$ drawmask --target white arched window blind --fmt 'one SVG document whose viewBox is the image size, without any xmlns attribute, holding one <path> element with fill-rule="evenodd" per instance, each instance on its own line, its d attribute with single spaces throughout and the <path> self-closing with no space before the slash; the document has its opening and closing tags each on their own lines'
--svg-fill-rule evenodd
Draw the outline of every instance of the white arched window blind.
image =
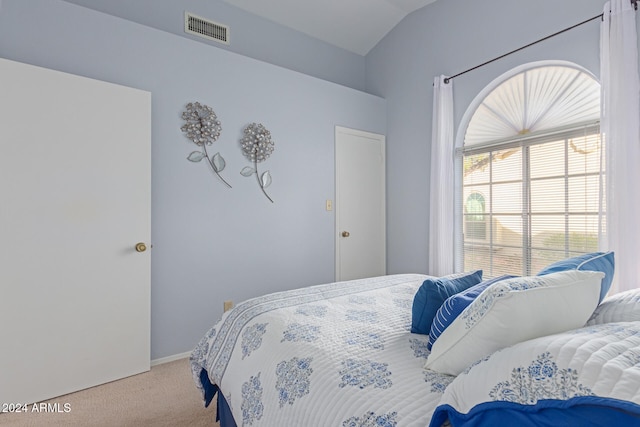
<svg viewBox="0 0 640 427">
<path fill-rule="evenodd" d="M 522 68 L 495 83 L 478 102 L 465 132 L 463 148 L 456 153 L 462 160 L 462 195 L 458 199 L 464 206 L 457 206 L 463 217 L 462 225 L 463 235 L 461 253 L 464 270 L 482 268 L 486 277 L 494 277 L 502 274 L 533 275 L 551 262 L 578 254 L 597 251 L 603 223 L 603 152 L 599 129 L 600 105 L 600 85 L 591 75 L 578 67 L 563 65 L 534 65 Z M 478 216 L 478 199 L 483 201 L 484 213 Z"/>
</svg>

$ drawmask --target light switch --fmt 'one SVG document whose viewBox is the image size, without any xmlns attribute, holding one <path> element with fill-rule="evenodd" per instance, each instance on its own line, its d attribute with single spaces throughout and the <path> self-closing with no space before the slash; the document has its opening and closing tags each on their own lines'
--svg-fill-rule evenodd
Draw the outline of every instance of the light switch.
<svg viewBox="0 0 640 427">
<path fill-rule="evenodd" d="M 332 200 L 326 200 L 326 210 L 328 211 L 332 211 L 333 206 L 332 205 Z"/>
</svg>

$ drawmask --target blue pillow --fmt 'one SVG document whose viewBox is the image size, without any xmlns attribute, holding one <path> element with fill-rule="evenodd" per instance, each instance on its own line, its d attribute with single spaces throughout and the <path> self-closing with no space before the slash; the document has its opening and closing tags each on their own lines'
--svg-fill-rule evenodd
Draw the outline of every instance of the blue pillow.
<svg viewBox="0 0 640 427">
<path fill-rule="evenodd" d="M 491 285 L 499 281 L 515 277 L 511 275 L 503 275 L 498 277 L 484 281 L 448 298 L 437 311 L 430 329 L 428 346 L 426 347 L 430 350 L 435 341 L 442 333 L 460 314 L 468 306 L 487 288 Z"/>
<path fill-rule="evenodd" d="M 431 278 L 424 281 L 414 297 L 412 309 L 412 319 L 411 332 L 421 334 L 428 335 L 436 312 L 447 298 L 481 282 L 482 278 L 482 270 L 477 270 L 472 272 L 460 273 L 450 275 L 439 278 Z"/>
<path fill-rule="evenodd" d="M 540 276 L 556 272 L 571 270 L 596 271 L 603 272 L 606 276 L 602 279 L 599 303 L 603 300 L 610 288 L 613 279 L 615 263 L 614 260 L 614 252 L 598 252 L 590 253 L 570 258 L 553 263 L 541 270 L 537 275 Z"/>
</svg>

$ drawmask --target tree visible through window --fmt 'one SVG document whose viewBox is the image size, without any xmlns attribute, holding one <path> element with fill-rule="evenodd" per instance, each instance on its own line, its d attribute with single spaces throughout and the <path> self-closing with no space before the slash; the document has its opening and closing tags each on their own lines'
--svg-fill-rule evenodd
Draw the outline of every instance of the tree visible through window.
<svg viewBox="0 0 640 427">
<path fill-rule="evenodd" d="M 599 84 L 591 75 L 574 66 L 555 66 L 530 67 L 502 81 L 479 104 L 469 122 L 461 155 L 463 167 L 462 191 L 463 239 L 462 255 L 465 270 L 482 268 L 488 278 L 503 274 L 533 275 L 552 261 L 597 250 L 599 233 L 603 231 L 603 149 L 599 129 Z"/>
<path fill-rule="evenodd" d="M 485 240 L 487 227 L 486 228 L 485 209 L 485 201 L 483 196 L 479 193 L 472 193 L 466 198 L 465 211 L 465 228 L 467 239 L 476 239 Z"/>
</svg>

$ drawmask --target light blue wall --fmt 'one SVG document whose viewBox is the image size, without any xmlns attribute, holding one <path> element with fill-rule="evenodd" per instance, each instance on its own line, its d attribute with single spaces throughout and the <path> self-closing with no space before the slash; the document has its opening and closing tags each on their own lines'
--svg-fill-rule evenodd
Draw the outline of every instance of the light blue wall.
<svg viewBox="0 0 640 427">
<path fill-rule="evenodd" d="M 70 2 L 166 31 L 204 43 L 212 45 L 247 56 L 360 90 L 364 90 L 365 82 L 365 57 L 336 47 L 247 12 L 220 0 L 65 0 Z M 226 45 L 184 33 L 184 10 L 230 27 L 230 45 Z"/>
<path fill-rule="evenodd" d="M 430 151 L 433 77 L 440 74 L 451 75 L 600 13 L 604 0 L 540 0 L 533 2 L 502 0 L 440 0 L 408 16 L 363 59 L 246 13 L 219 0 L 186 0 L 178 7 L 174 1 L 140 0 L 0 0 L 0 56 L 148 90 L 153 93 L 153 146 L 152 359 L 187 351 L 221 312 L 221 300 L 238 300 L 276 290 L 332 281 L 334 265 L 333 215 L 324 211 L 324 199 L 333 198 L 333 125 L 342 125 L 387 135 L 387 247 L 389 273 L 427 272 Z M 599 23 L 593 22 L 455 79 L 454 88 L 456 125 L 478 92 L 497 76 L 522 63 L 546 59 L 571 60 L 599 75 Z M 226 175 L 235 187 L 228 191 L 203 167 L 184 160 L 193 147 L 179 132 L 180 113 L 185 103 L 196 99 L 212 105 L 222 121 L 223 135 L 215 146 L 228 160 Z M 236 173 L 245 163 L 237 144 L 242 127 L 252 121 L 264 122 L 272 131 L 277 149 L 267 164 L 275 179 L 270 191 L 276 203 L 270 206 L 253 181 Z M 232 46 L 228 48 L 184 35 L 182 19 L 184 9 L 232 26 Z M 144 24 L 139 25 L 71 4 L 82 4 Z M 307 76 L 310 75 L 369 92 L 386 100 Z"/>
<path fill-rule="evenodd" d="M 334 281 L 334 214 L 325 210 L 325 199 L 334 199 L 334 127 L 338 125 L 385 134 L 385 103 L 384 99 L 191 40 L 59 0 L 0 0 L 0 57 L 41 66 L 146 90 L 152 92 L 152 315 L 151 358 L 156 359 L 189 351 L 222 313 L 222 300 L 240 300 L 274 291 Z M 181 113 L 187 102 L 199 100 L 213 107 L 222 122 L 222 137 L 212 146 L 228 160 L 224 174 L 233 186 L 230 190 L 217 181 L 204 164 L 193 164 L 185 158 L 196 147 L 181 134 Z M 238 171 L 248 164 L 237 144 L 244 126 L 253 121 L 263 123 L 271 130 L 276 147 L 272 157 L 262 165 L 270 170 L 274 180 L 268 191 L 276 203 L 271 204 L 261 193 L 254 179 L 242 177 Z"/>
<path fill-rule="evenodd" d="M 408 16 L 381 41 L 366 57 L 367 91 L 387 99 L 387 199 L 388 273 L 428 271 L 428 239 L 431 120 L 433 96 L 432 85 L 434 76 L 455 74 L 601 13 L 604 0 L 543 0 L 529 1 L 495 0 L 473 1 L 461 0 L 439 0 Z M 520 64 L 547 59 L 572 61 L 599 75 L 599 20 L 589 23 L 453 80 L 456 128 L 476 95 L 488 84 L 503 73 Z"/>
</svg>

